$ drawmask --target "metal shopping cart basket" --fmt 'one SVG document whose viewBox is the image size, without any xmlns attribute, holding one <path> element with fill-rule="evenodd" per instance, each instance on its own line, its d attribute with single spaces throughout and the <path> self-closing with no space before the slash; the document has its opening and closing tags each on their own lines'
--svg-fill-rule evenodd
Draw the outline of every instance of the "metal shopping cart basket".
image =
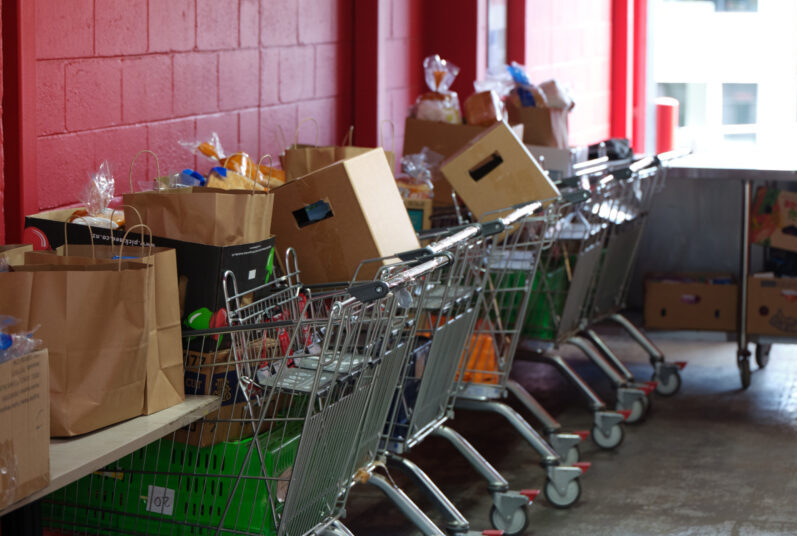
<svg viewBox="0 0 797 536">
<path fill-rule="evenodd" d="M 234 277 L 228 272 L 224 282 L 229 326 L 185 333 L 186 376 L 199 393 L 205 387 L 222 397 L 222 408 L 193 427 L 156 442 L 51 495 L 45 508 L 45 524 L 71 533 L 157 535 L 264 534 L 287 535 L 346 533 L 339 520 L 357 464 L 367 409 L 383 371 L 402 356 L 404 330 L 394 328 L 406 320 L 406 310 L 398 305 L 398 294 L 382 281 L 316 297 L 302 290 L 296 273 L 289 273 L 251 292 L 238 292 Z M 305 360 L 315 361 L 316 367 L 301 366 Z"/>
</svg>

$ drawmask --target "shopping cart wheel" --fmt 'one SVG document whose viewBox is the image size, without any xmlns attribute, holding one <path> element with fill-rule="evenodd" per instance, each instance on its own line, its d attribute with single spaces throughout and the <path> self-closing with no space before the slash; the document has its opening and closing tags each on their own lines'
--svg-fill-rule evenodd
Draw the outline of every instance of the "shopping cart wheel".
<svg viewBox="0 0 797 536">
<path fill-rule="evenodd" d="M 626 423 L 633 424 L 641 422 L 644 418 L 646 416 L 647 410 L 646 402 L 647 396 L 635 399 L 634 399 L 630 406 L 631 407 L 625 407 L 619 403 L 615 406 L 617 410 L 630 410 L 631 412 L 629 416 L 625 421 Z"/>
<path fill-rule="evenodd" d="M 561 461 L 561 465 L 572 466 L 580 460 L 580 448 L 576 445 L 569 449 L 564 457 Z"/>
<path fill-rule="evenodd" d="M 772 344 L 760 344 L 756 344 L 755 357 L 758 367 L 762 369 L 766 367 L 769 362 L 769 360 Z"/>
<path fill-rule="evenodd" d="M 750 361 L 748 357 L 738 359 L 738 365 L 742 387 L 743 389 L 747 389 L 751 382 L 751 376 Z"/>
<path fill-rule="evenodd" d="M 650 380 L 657 381 L 656 393 L 662 396 L 668 397 L 677 393 L 681 387 L 681 380 L 680 373 L 677 368 L 662 374 L 654 373 Z"/>
<path fill-rule="evenodd" d="M 519 507 L 506 517 L 501 515 L 496 506 L 492 505 L 490 512 L 490 520 L 493 528 L 503 531 L 505 536 L 512 536 L 524 533 L 528 525 L 528 510 L 526 504 Z"/>
<path fill-rule="evenodd" d="M 548 502 L 556 508 L 561 509 L 566 509 L 570 507 L 578 501 L 580 497 L 581 491 L 580 480 L 577 478 L 568 482 L 564 495 L 559 491 L 552 481 L 547 480 L 544 489 L 544 494 Z"/>
<path fill-rule="evenodd" d="M 610 428 L 608 434 L 603 432 L 598 426 L 593 427 L 591 435 L 593 442 L 599 447 L 605 450 L 611 450 L 616 448 L 623 442 L 624 436 L 624 430 L 622 424 L 616 424 Z"/>
</svg>

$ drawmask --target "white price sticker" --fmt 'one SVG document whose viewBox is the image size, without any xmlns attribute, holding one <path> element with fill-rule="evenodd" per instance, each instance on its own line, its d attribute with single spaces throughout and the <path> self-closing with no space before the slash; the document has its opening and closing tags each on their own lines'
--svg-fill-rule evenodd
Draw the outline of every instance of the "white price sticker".
<svg viewBox="0 0 797 536">
<path fill-rule="evenodd" d="M 248 279 L 250 280 L 255 279 L 257 271 L 257 269 L 253 269 L 249 271 L 249 275 Z"/>
<path fill-rule="evenodd" d="M 163 487 L 149 485 L 148 488 L 147 505 L 146 510 L 150 512 L 171 516 L 173 515 L 173 511 L 175 499 L 175 490 Z"/>
</svg>

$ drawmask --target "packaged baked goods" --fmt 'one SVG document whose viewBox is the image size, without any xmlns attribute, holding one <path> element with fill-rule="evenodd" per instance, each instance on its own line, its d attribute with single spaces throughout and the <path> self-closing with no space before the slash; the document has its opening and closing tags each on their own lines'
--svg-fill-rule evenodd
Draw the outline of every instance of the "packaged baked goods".
<svg viewBox="0 0 797 536">
<path fill-rule="evenodd" d="M 401 164 L 403 175 L 396 178 L 397 185 L 402 197 L 416 199 L 431 199 L 434 195 L 433 175 L 445 157 L 425 147 L 419 153 L 402 156 Z"/>
<path fill-rule="evenodd" d="M 114 197 L 115 183 L 108 161 L 103 161 L 96 173 L 92 173 L 82 196 L 84 207 L 74 211 L 69 220 L 70 222 L 98 227 L 115 229 L 124 225 L 124 218 L 122 212 L 111 210 L 109 206 Z"/>
<path fill-rule="evenodd" d="M 430 91 L 419 96 L 411 111 L 411 116 L 420 119 L 458 124 L 462 122 L 460 107 L 457 94 L 449 89 L 460 69 L 455 65 L 435 54 L 424 59 L 423 65 L 425 74 L 425 80 Z"/>
<path fill-rule="evenodd" d="M 186 141 L 182 140 L 177 142 L 182 146 L 191 152 L 195 154 L 203 156 L 215 162 L 222 163 L 226 156 L 220 142 L 219 136 L 216 132 L 212 132 L 209 140 L 205 141 L 200 140 L 190 141 Z"/>
<path fill-rule="evenodd" d="M 206 186 L 212 188 L 216 188 L 228 190 L 247 190 L 262 191 L 266 189 L 258 183 L 234 171 L 220 166 L 211 169 L 207 179 Z"/>
<path fill-rule="evenodd" d="M 503 116 L 503 105 L 497 93 L 493 89 L 472 94 L 464 103 L 465 122 L 470 125 L 489 126 L 502 120 Z"/>
</svg>

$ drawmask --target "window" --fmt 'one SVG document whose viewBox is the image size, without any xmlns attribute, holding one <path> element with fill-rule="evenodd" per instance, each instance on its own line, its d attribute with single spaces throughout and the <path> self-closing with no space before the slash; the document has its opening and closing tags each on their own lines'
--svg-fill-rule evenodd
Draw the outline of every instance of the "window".
<svg viewBox="0 0 797 536">
<path fill-rule="evenodd" d="M 725 125 L 734 125 L 755 124 L 757 121 L 757 84 L 722 83 L 723 104 L 722 123 Z"/>
<path fill-rule="evenodd" d="M 488 68 L 497 68 L 507 63 L 507 0 L 489 0 L 487 18 L 488 27 L 487 64 Z"/>
<path fill-rule="evenodd" d="M 657 86 L 657 95 L 675 98 L 679 103 L 679 118 L 678 127 L 691 126 L 701 126 L 706 124 L 706 97 L 707 89 L 706 84 L 700 83 L 659 83 Z"/>
</svg>

